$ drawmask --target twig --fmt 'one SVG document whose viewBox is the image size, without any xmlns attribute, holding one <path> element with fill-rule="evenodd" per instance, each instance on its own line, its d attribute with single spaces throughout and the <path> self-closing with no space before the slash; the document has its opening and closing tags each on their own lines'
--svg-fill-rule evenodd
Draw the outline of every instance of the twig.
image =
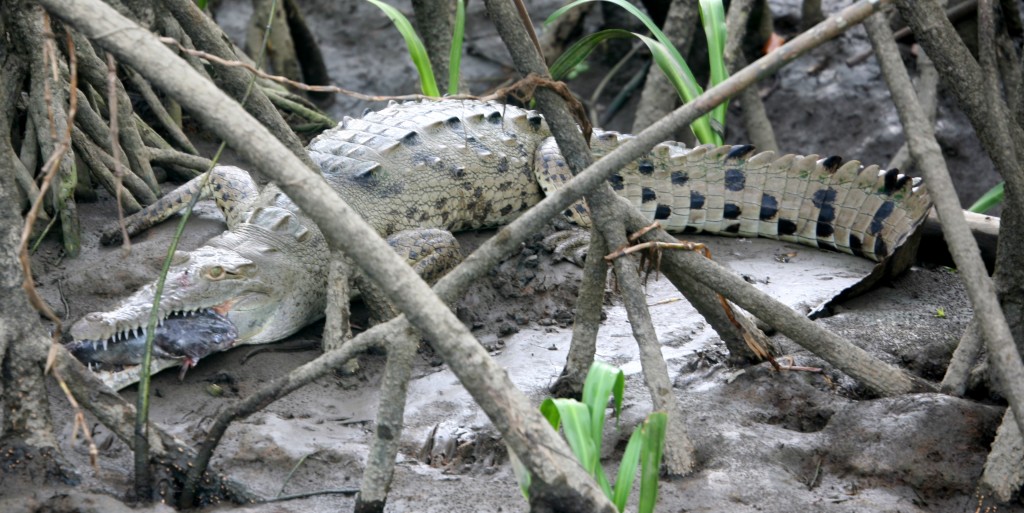
<svg viewBox="0 0 1024 513">
<path fill-rule="evenodd" d="M 971 369 L 975 363 L 982 347 L 983 343 L 977 323 L 977 318 L 972 318 L 964 332 L 949 363 L 939 389 L 944 393 L 960 397 L 965 393 Z"/>
<path fill-rule="evenodd" d="M 312 123 L 328 128 L 335 126 L 338 123 L 333 119 L 315 110 L 300 104 L 287 98 L 283 95 L 273 90 L 264 90 L 265 93 L 270 100 L 278 109 L 292 113 Z"/>
<path fill-rule="evenodd" d="M 62 328 L 61 321 L 39 295 L 34 285 L 28 252 L 31 231 L 43 203 L 43 199 L 51 186 L 52 182 L 60 169 L 65 155 L 71 145 L 71 133 L 75 111 L 70 108 L 66 119 L 54 119 L 55 122 L 61 121 L 62 139 L 54 139 L 54 148 L 43 167 L 44 176 L 39 195 L 26 216 L 19 244 L 19 258 L 24 276 L 23 287 L 31 304 L 35 308 L 55 324 L 55 336 L 58 341 Z M 33 64 L 34 84 L 38 79 L 48 84 L 43 62 L 38 61 Z M 37 36 L 37 27 L 22 27 L 31 36 Z M 51 39 L 49 45 L 51 51 L 43 54 L 55 55 Z M 76 96 L 77 88 L 73 87 L 69 91 L 72 97 Z M 50 132 L 56 135 L 57 131 L 56 125 L 51 125 Z M 44 14 L 43 26 L 48 25 L 48 16 Z M 40 48 L 47 43 L 40 41 Z M 78 103 L 71 103 L 72 108 Z"/>
<path fill-rule="evenodd" d="M 253 504 L 263 504 L 287 501 L 317 496 L 320 495 L 355 495 L 359 493 L 359 489 L 352 488 L 348 489 L 321 490 L 288 495 L 283 496 L 279 495 L 273 498 L 261 499 L 252 501 Z"/>
<path fill-rule="evenodd" d="M 168 37 L 160 37 L 159 42 L 174 46 L 180 51 L 201 58 L 228 68 L 242 68 L 259 77 L 294 88 L 310 92 L 320 92 L 341 94 L 365 101 L 415 101 L 437 99 L 433 97 L 420 94 L 398 95 L 368 95 L 335 86 L 317 85 L 310 85 L 291 80 L 285 77 L 270 74 L 255 67 L 251 64 L 238 60 L 225 59 L 204 51 L 187 48 L 177 41 Z M 446 96 L 450 99 L 469 99 L 485 101 L 494 100 L 503 100 L 509 95 L 524 88 L 524 84 L 532 84 L 536 79 L 524 78 L 507 87 L 500 88 L 491 94 L 483 96 L 463 94 Z"/>
<path fill-rule="evenodd" d="M 275 496 L 275 500 L 280 500 L 285 489 L 287 485 L 290 481 L 297 469 L 302 465 L 309 455 L 310 454 L 304 454 L 299 460 L 292 468 L 288 473 L 283 481 L 281 486 L 278 492 Z"/>
<path fill-rule="evenodd" d="M 915 90 L 920 104 L 930 123 L 934 126 L 937 109 L 937 96 L 939 77 L 933 62 L 923 50 L 919 50 L 917 54 L 917 62 L 918 78 Z M 904 142 L 885 168 L 890 169 L 902 169 L 906 174 L 913 162 L 910 156 L 908 144 Z"/>
<path fill-rule="evenodd" d="M 361 483 L 356 509 L 360 510 L 359 504 L 367 505 L 384 504 L 393 478 L 395 460 L 399 447 L 403 424 L 408 385 L 411 378 L 413 362 L 419 341 L 416 331 L 410 328 L 406 330 L 397 337 L 389 338 L 387 346 L 387 358 L 381 385 L 380 399 L 376 420 L 374 424 L 374 437 L 369 452 Z"/>
</svg>

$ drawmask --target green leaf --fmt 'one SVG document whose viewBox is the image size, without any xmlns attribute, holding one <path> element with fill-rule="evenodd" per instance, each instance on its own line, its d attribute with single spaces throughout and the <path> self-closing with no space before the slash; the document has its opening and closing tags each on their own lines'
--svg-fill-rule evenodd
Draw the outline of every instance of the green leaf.
<svg viewBox="0 0 1024 513">
<path fill-rule="evenodd" d="M 553 79 L 562 80 L 575 68 L 582 63 L 599 44 L 609 40 L 615 39 L 634 38 L 634 33 L 621 29 L 607 29 L 586 36 L 577 41 L 562 53 L 550 67 L 549 71 Z"/>
<path fill-rule="evenodd" d="M 589 370 L 583 387 L 582 402 L 590 409 L 591 431 L 591 437 L 595 442 L 600 450 L 602 440 L 606 406 L 611 393 L 615 398 L 615 415 L 617 419 L 621 408 L 625 379 L 622 371 L 603 362 L 595 361 Z"/>
<path fill-rule="evenodd" d="M 659 481 L 660 466 L 667 423 L 667 414 L 663 412 L 654 412 L 647 418 L 642 426 L 642 430 L 644 442 L 640 457 L 641 461 L 641 480 L 638 513 L 653 513 L 657 500 Z"/>
<path fill-rule="evenodd" d="M 513 472 L 520 487 L 521 492 L 525 498 L 529 499 L 529 488 L 531 484 L 532 477 L 529 471 L 512 450 L 506 446 Z"/>
<path fill-rule="evenodd" d="M 651 39 L 637 34 L 633 34 L 644 41 L 650 49 L 659 67 L 669 78 L 684 103 L 691 101 L 703 92 L 682 56 L 668 38 L 646 14 L 637 7 L 624 0 L 601 0 L 615 4 L 626 10 L 645 25 L 659 45 L 651 43 Z M 699 141 L 706 144 L 722 144 L 722 139 L 719 133 L 711 128 L 710 116 L 702 116 L 690 126 Z M 576 0 L 554 12 L 544 23 L 549 24 L 569 10 L 585 3 L 599 0 Z M 564 75 L 571 66 L 559 71 L 564 74 L 556 76 L 552 65 L 552 75 L 557 79 Z M 589 48 L 584 53 L 589 54 L 596 42 L 588 42 Z M 581 62 L 579 56 L 572 56 L 572 62 Z M 722 46 L 724 49 L 724 36 L 715 35 L 722 38 Z M 721 19 L 724 25 L 724 13 Z M 721 68 L 724 72 L 724 62 Z"/>
<path fill-rule="evenodd" d="M 626 447 L 622 458 L 620 464 L 611 499 L 619 512 L 624 511 L 627 500 L 632 489 L 641 453 L 644 443 L 643 433 L 641 428 L 637 427 L 633 432 Z"/>
<path fill-rule="evenodd" d="M 421 89 L 424 95 L 438 97 L 440 93 L 430 64 L 428 55 L 424 46 L 407 18 L 398 10 L 380 0 L 366 0 L 381 9 L 392 21 L 405 40 L 411 58 L 419 73 Z"/>
<path fill-rule="evenodd" d="M 589 410 L 585 405 L 577 401 L 569 399 L 552 399 L 553 403 L 558 410 L 561 419 L 562 427 L 565 437 L 578 460 L 590 475 L 596 475 L 596 470 L 599 465 L 599 452 L 590 436 L 591 432 Z"/>
<path fill-rule="evenodd" d="M 683 95 L 686 85 L 687 75 L 681 70 L 676 62 L 672 59 L 669 51 L 664 45 L 650 38 L 636 34 L 650 49 L 654 61 L 673 85 L 680 97 L 684 103 L 691 101 Z M 703 144 L 721 144 L 721 138 L 711 125 L 709 116 L 705 115 L 697 119 L 691 124 L 691 128 L 698 140 Z"/>
<path fill-rule="evenodd" d="M 201 10 L 205 10 L 207 6 L 208 2 L 208 0 L 196 0 L 196 4 L 199 9 Z"/>
<path fill-rule="evenodd" d="M 672 45 L 670 41 L 667 37 L 647 15 L 637 7 L 624 0 L 601 0 L 620 6 L 642 22 L 658 41 L 665 45 L 673 58 L 689 76 L 689 81 L 696 89 L 687 89 L 687 101 L 701 94 L 697 83 L 682 57 L 679 53 Z M 552 23 L 557 18 L 569 10 L 585 3 L 599 0 L 577 0 L 557 10 L 544 21 L 545 25 Z"/>
<path fill-rule="evenodd" d="M 724 60 L 724 53 L 727 36 L 725 17 L 725 11 L 721 0 L 700 0 L 700 14 L 707 42 L 710 71 L 710 88 L 728 79 L 728 72 Z M 726 101 L 715 107 L 710 116 L 724 126 L 728 102 Z"/>
<path fill-rule="evenodd" d="M 1003 201 L 1005 181 L 1001 183 L 991 189 L 975 202 L 968 210 L 975 213 L 983 213 Z"/>
<path fill-rule="evenodd" d="M 559 430 L 561 422 L 558 408 L 554 401 L 557 399 L 549 398 L 543 401 L 540 407 L 540 410 L 542 414 L 549 422 L 552 428 L 556 430 Z"/>
<path fill-rule="evenodd" d="M 465 0 L 456 0 L 456 11 L 453 34 L 451 44 L 449 62 L 449 71 L 448 94 L 453 95 L 458 94 L 462 49 L 465 27 Z"/>
</svg>

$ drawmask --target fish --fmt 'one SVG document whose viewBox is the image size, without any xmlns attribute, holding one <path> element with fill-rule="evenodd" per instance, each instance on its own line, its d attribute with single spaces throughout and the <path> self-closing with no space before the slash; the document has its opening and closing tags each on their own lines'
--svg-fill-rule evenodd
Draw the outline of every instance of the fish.
<svg viewBox="0 0 1024 513">
<path fill-rule="evenodd" d="M 191 313 L 178 313 L 169 317 L 158 326 L 154 335 L 152 354 L 153 358 L 182 361 L 179 379 L 183 379 L 188 369 L 195 367 L 201 359 L 212 353 L 226 350 L 234 344 L 238 336 L 237 328 L 224 316 L 211 309 L 206 309 Z M 70 342 L 64 345 L 70 353 L 93 370 L 121 370 L 128 366 L 140 365 L 145 350 L 146 328 L 136 328 L 106 340 L 83 340 Z"/>
</svg>

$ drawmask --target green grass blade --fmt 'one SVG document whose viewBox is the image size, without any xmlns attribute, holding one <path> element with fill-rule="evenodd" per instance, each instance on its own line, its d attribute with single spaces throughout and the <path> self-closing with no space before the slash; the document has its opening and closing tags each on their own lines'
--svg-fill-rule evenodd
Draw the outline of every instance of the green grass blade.
<svg viewBox="0 0 1024 513">
<path fill-rule="evenodd" d="M 393 23 L 405 40 L 411 58 L 419 74 L 421 89 L 424 95 L 438 97 L 440 93 L 430 63 L 428 55 L 424 46 L 407 18 L 398 10 L 380 0 L 367 0 L 385 13 Z"/>
<path fill-rule="evenodd" d="M 560 428 L 561 422 L 559 411 L 555 403 L 555 399 L 549 398 L 543 401 L 540 407 L 540 410 L 542 414 L 548 421 L 553 429 L 557 430 Z"/>
<path fill-rule="evenodd" d="M 685 101 L 689 101 L 703 92 L 700 88 L 681 55 L 672 45 L 668 38 L 646 14 L 637 7 L 624 0 L 600 0 L 612 3 L 626 10 L 644 24 L 657 40 L 666 46 L 669 53 L 688 77 Z M 545 24 L 549 24 L 567 11 L 580 5 L 599 0 L 577 0 L 556 11 L 545 20 Z"/>
<path fill-rule="evenodd" d="M 648 37 L 637 34 L 635 35 L 648 46 L 656 63 L 676 89 L 684 103 L 689 101 L 684 95 L 686 76 L 672 58 L 666 46 Z M 691 124 L 691 128 L 698 140 L 703 144 L 721 144 L 721 139 L 717 132 L 712 129 L 709 116 L 705 115 L 699 118 Z"/>
<path fill-rule="evenodd" d="M 728 73 L 724 60 L 724 53 L 727 36 L 725 17 L 725 11 L 721 0 L 700 0 L 700 14 L 707 42 L 710 67 L 710 88 L 728 79 Z M 711 117 L 724 126 L 728 101 L 718 105 L 712 110 Z"/>
<path fill-rule="evenodd" d="M 634 33 L 621 29 L 607 29 L 585 36 L 576 42 L 563 52 L 549 68 L 549 72 L 555 80 L 562 80 L 568 75 L 570 71 L 583 62 L 600 43 L 613 39 L 634 38 Z"/>
<path fill-rule="evenodd" d="M 647 44 L 660 68 L 669 78 L 684 103 L 691 101 L 703 92 L 682 56 L 667 37 L 646 14 L 637 7 L 624 0 L 601 0 L 620 6 L 642 22 L 661 46 L 650 44 L 651 39 L 638 35 Z M 711 127 L 710 116 L 703 116 L 690 126 L 700 142 L 707 144 L 722 144 L 721 135 Z M 577 0 L 557 10 L 544 23 L 549 24 L 569 10 L 585 3 L 599 0 Z M 714 37 L 721 40 L 720 45 L 724 53 L 724 9 L 718 15 L 722 24 L 722 33 L 715 32 Z M 724 73 L 724 62 L 719 62 Z M 721 109 L 723 121 L 725 107 Z"/>
<path fill-rule="evenodd" d="M 589 370 L 583 387 L 582 402 L 590 409 L 591 431 L 591 437 L 595 442 L 600 450 L 603 433 L 606 406 L 610 394 L 615 394 L 615 414 L 617 419 L 621 406 L 624 387 L 624 374 L 619 370 L 603 362 L 595 361 Z"/>
<path fill-rule="evenodd" d="M 663 412 L 653 412 L 645 421 L 642 428 L 644 442 L 640 457 L 641 461 L 641 480 L 638 513 L 652 513 L 656 505 L 658 492 L 660 467 L 667 422 L 667 414 Z"/>
<path fill-rule="evenodd" d="M 465 0 L 456 0 L 456 11 L 453 34 L 451 42 L 449 61 L 448 94 L 453 95 L 458 94 L 462 49 L 465 27 Z"/>
<path fill-rule="evenodd" d="M 609 497 L 610 495 L 610 485 L 600 465 L 600 440 L 595 442 L 591 437 L 589 410 L 586 405 L 578 401 L 570 399 L 556 399 L 548 398 L 541 404 L 540 409 L 542 414 L 556 431 L 562 427 L 566 439 L 581 465 L 595 479 Z"/>
<path fill-rule="evenodd" d="M 1003 201 L 1005 183 L 1002 182 L 991 189 L 975 202 L 968 210 L 975 213 L 983 213 Z"/>
<path fill-rule="evenodd" d="M 529 471 L 512 450 L 506 446 L 507 451 L 513 471 L 519 485 L 521 492 L 525 498 L 529 499 L 529 488 L 531 484 L 532 477 Z"/>
<path fill-rule="evenodd" d="M 565 437 L 578 460 L 590 475 L 595 476 L 595 470 L 599 464 L 599 454 L 593 440 L 590 437 L 590 420 L 588 407 L 577 401 L 569 399 L 553 399 L 552 402 L 558 410 L 561 419 L 562 427 Z"/>
<path fill-rule="evenodd" d="M 611 498 L 618 511 L 623 512 L 635 479 L 636 471 L 639 465 L 639 461 L 644 442 L 642 429 L 638 426 L 633 432 L 628 442 L 622 458 Z"/>
</svg>

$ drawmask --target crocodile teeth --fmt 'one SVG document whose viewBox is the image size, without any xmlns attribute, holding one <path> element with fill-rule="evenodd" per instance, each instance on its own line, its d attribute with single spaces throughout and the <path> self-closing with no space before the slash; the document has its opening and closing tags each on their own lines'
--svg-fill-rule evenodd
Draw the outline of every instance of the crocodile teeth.
<svg viewBox="0 0 1024 513">
<path fill-rule="evenodd" d="M 92 348 L 94 352 L 97 349 L 98 341 L 92 341 Z"/>
<path fill-rule="evenodd" d="M 103 349 L 105 352 L 108 348 L 108 339 L 104 339 L 103 342 Z"/>
</svg>

